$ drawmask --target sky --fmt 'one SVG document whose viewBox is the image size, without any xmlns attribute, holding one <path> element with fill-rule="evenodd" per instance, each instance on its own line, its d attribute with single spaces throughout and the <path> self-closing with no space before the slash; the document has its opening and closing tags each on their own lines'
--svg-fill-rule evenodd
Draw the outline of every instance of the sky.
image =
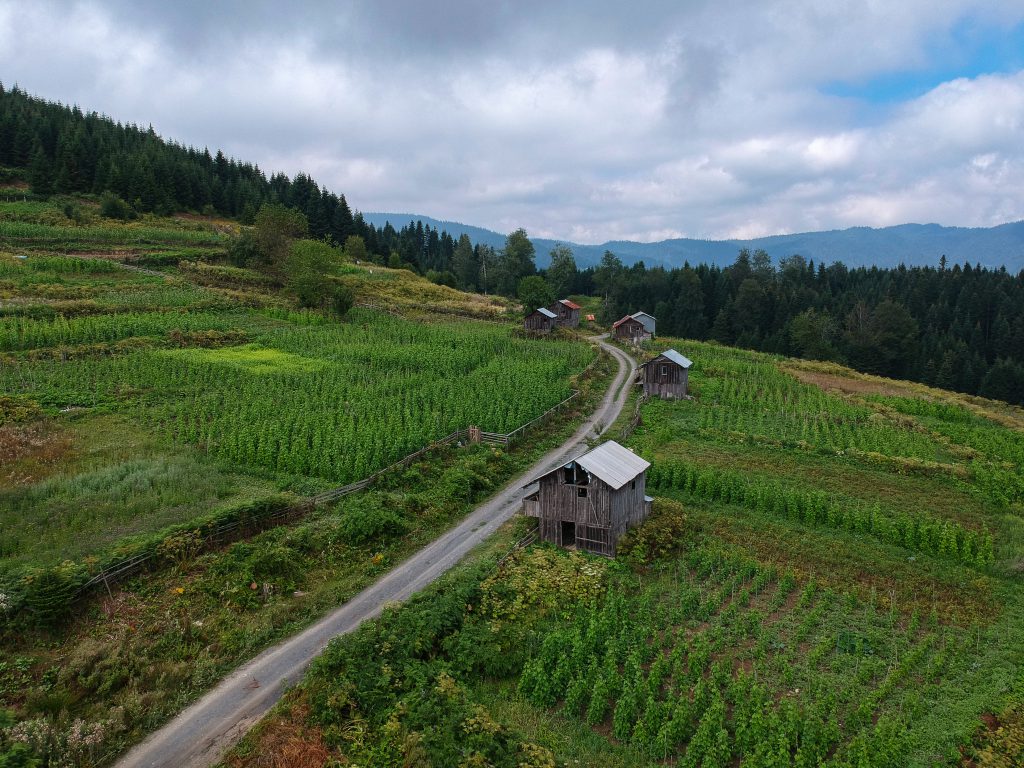
<svg viewBox="0 0 1024 768">
<path fill-rule="evenodd" d="M 307 173 L 359 210 L 416 213 L 508 232 L 521 226 L 534 236 L 591 244 L 614 240 L 656 241 L 674 237 L 725 239 L 909 222 L 981 227 L 1024 219 L 1024 0 L 978 3 L 959 0 L 636 1 L 478 0 L 293 3 L 219 0 L 64 2 L 0 0 L 0 81 L 42 97 L 154 128 L 161 136 L 256 163 L 266 172 Z"/>
</svg>

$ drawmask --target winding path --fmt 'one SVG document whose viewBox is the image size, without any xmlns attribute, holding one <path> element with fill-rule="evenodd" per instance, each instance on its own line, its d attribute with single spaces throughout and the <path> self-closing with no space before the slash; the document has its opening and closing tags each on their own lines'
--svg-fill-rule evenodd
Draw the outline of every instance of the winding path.
<svg viewBox="0 0 1024 768">
<path fill-rule="evenodd" d="M 300 633 L 268 649 L 227 676 L 216 687 L 130 751 L 117 764 L 117 768 L 206 768 L 215 764 L 278 700 L 287 688 L 297 683 L 308 665 L 334 637 L 354 630 L 363 622 L 377 616 L 386 604 L 406 599 L 439 578 L 519 510 L 524 493 L 523 487 L 529 480 L 564 463 L 578 455 L 582 443 L 604 433 L 619 415 L 629 395 L 629 378 L 636 363 L 628 354 L 598 338 L 594 339 L 618 361 L 619 370 L 597 410 L 581 425 L 569 440 L 547 454 L 459 523 L 341 606 Z"/>
</svg>

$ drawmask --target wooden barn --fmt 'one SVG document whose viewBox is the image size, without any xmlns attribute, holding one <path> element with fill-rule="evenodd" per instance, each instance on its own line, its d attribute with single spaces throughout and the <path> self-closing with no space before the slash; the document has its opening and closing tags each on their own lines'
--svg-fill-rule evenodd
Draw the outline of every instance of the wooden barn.
<svg viewBox="0 0 1024 768">
<path fill-rule="evenodd" d="M 563 299 L 554 303 L 549 309 L 557 315 L 559 324 L 568 327 L 578 327 L 580 320 L 580 314 L 581 306 L 567 299 Z"/>
<path fill-rule="evenodd" d="M 658 397 L 662 399 L 680 399 L 687 398 L 688 372 L 693 363 L 689 359 L 672 349 L 663 352 L 655 358 L 640 365 L 638 371 L 638 379 L 643 385 L 644 394 L 650 397 Z"/>
<path fill-rule="evenodd" d="M 615 339 L 636 343 L 650 337 L 642 322 L 631 315 L 628 315 L 612 324 L 613 335 Z"/>
<path fill-rule="evenodd" d="M 558 325 L 558 318 L 556 314 L 545 307 L 541 307 L 526 315 L 524 321 L 524 326 L 527 331 L 538 333 L 549 333 Z"/>
<path fill-rule="evenodd" d="M 523 514 L 538 518 L 540 539 L 565 547 L 571 546 L 597 554 L 614 557 L 619 539 L 630 528 L 645 520 L 650 513 L 652 498 L 645 496 L 645 473 L 650 463 L 613 441 L 609 441 L 524 486 L 530 488 L 536 485 L 536 490 L 524 499 Z"/>
<path fill-rule="evenodd" d="M 639 321 L 644 327 L 645 334 L 648 334 L 648 338 L 654 338 L 656 334 L 656 318 L 648 313 L 641 311 L 631 315 L 632 318 Z"/>
</svg>

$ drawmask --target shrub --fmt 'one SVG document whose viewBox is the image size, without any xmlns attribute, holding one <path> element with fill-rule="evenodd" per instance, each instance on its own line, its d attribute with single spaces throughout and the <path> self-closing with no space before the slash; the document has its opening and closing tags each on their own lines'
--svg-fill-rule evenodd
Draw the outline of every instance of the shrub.
<svg viewBox="0 0 1024 768">
<path fill-rule="evenodd" d="M 101 198 L 100 207 L 100 213 L 102 217 L 119 220 L 126 221 L 136 218 L 136 214 L 133 208 L 125 201 L 117 195 L 111 192 L 105 192 Z"/>
<path fill-rule="evenodd" d="M 400 535 L 409 529 L 409 522 L 392 501 L 382 494 L 376 493 L 357 495 L 345 501 L 340 520 L 340 528 L 350 543 L 360 545 L 389 536 Z"/>
</svg>

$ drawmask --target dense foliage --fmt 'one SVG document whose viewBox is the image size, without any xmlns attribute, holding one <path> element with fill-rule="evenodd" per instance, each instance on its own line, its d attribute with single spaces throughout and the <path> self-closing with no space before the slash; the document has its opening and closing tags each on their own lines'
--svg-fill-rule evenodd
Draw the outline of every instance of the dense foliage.
<svg viewBox="0 0 1024 768">
<path fill-rule="evenodd" d="M 873 380 L 832 364 L 806 363 L 709 344 L 668 340 L 696 361 L 690 379 L 694 401 L 647 401 L 630 445 L 652 460 L 646 486 L 656 497 L 653 517 L 620 542 L 618 563 L 538 545 L 510 556 L 493 573 L 467 570 L 406 607 L 392 611 L 354 636 L 337 640 L 308 676 L 284 722 L 309 728 L 327 755 L 361 764 L 504 764 L 527 745 L 550 750 L 554 764 L 636 767 L 653 765 L 863 768 L 948 765 L 973 755 L 978 765 L 1013 765 L 1019 753 L 1019 688 L 1007 698 L 1009 680 L 1017 679 L 1024 640 L 1018 577 L 1024 497 L 1012 480 L 1024 467 L 1021 411 L 910 384 Z M 981 713 L 1001 710 L 1000 721 L 970 746 Z M 239 766 L 257 765 L 258 746 L 239 752 Z"/>
<path fill-rule="evenodd" d="M 1024 275 L 965 265 L 885 269 L 816 264 L 794 254 L 774 265 L 767 253 L 741 251 L 735 263 L 727 268 L 704 265 L 669 270 L 645 267 L 642 263 L 627 267 L 609 253 L 599 267 L 578 273 L 573 283 L 575 291 L 604 295 L 603 317 L 610 321 L 641 308 L 655 314 L 660 334 L 703 340 L 711 339 L 745 348 L 843 362 L 865 372 L 919 381 L 936 386 L 1022 404 L 1024 397 Z"/>
</svg>

